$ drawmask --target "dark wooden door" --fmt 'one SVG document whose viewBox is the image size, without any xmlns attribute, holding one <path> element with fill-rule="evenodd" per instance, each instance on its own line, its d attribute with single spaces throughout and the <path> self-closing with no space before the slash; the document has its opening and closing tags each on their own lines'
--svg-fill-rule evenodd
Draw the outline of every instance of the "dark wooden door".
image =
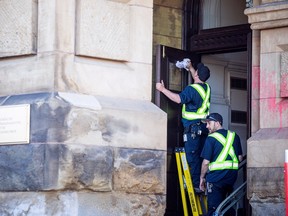
<svg viewBox="0 0 288 216">
<path fill-rule="evenodd" d="M 165 215 L 183 215 L 183 210 L 180 191 L 177 169 L 175 155 L 174 153 L 175 147 L 183 147 L 183 128 L 181 120 L 181 105 L 169 100 L 167 97 L 158 91 L 155 91 L 155 104 L 167 113 L 168 120 L 167 131 L 168 131 L 167 136 L 167 196 L 166 211 Z M 157 45 L 156 64 L 156 82 L 163 80 L 166 88 L 178 94 L 188 83 L 192 83 L 193 81 L 190 74 L 185 70 L 176 68 L 175 64 L 177 60 L 181 61 L 184 58 L 188 58 L 196 64 L 199 62 L 199 57 L 193 53 L 161 45 Z"/>
</svg>

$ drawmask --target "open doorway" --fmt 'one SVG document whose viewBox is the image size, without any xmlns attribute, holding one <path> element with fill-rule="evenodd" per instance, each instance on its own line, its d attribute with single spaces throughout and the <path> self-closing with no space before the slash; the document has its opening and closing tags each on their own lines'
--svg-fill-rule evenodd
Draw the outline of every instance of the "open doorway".
<svg viewBox="0 0 288 216">
<path fill-rule="evenodd" d="M 247 56 L 247 51 L 239 52 L 224 54 L 208 54 L 202 56 L 202 62 L 210 68 L 211 75 L 208 81 L 211 87 L 212 92 L 211 97 L 211 112 L 219 112 L 223 117 L 223 124 L 224 128 L 234 131 L 240 136 L 244 155 L 246 155 L 246 148 L 248 117 L 248 88 L 247 79 L 248 75 L 247 68 L 247 61 L 243 59 Z M 183 142 L 182 138 L 183 130 L 181 122 L 181 106 L 171 101 L 157 91 L 155 97 L 155 104 L 165 111 L 168 117 L 167 134 L 167 202 L 166 215 L 182 215 L 182 206 L 177 171 L 175 153 L 174 151 L 176 147 L 183 147 Z M 180 71 L 175 66 L 176 61 L 182 58 L 187 57 L 194 61 L 199 61 L 198 56 L 190 52 L 164 46 L 158 46 L 157 65 L 158 67 L 157 80 L 163 80 L 168 89 L 176 93 L 181 91 L 189 82 L 190 75 L 184 70 Z M 246 179 L 246 165 L 239 173 L 239 178 L 235 185 L 236 188 L 242 184 Z M 232 59 L 236 57 L 237 61 Z M 245 203 L 243 200 L 242 207 Z"/>
<path fill-rule="evenodd" d="M 212 90 L 211 101 L 211 112 L 217 112 L 221 114 L 224 120 L 223 124 L 224 128 L 237 132 L 240 137 L 242 145 L 244 156 L 247 152 L 247 127 L 248 99 L 247 76 L 248 78 L 247 63 L 247 51 L 241 51 L 243 52 L 238 52 L 218 54 L 204 55 L 202 57 L 202 62 L 210 68 L 211 74 L 209 81 Z"/>
<path fill-rule="evenodd" d="M 156 9 L 161 15 L 158 20 L 154 20 L 155 25 L 154 35 L 159 27 L 158 33 L 163 35 L 156 35 L 154 41 L 156 51 L 156 45 L 163 44 L 157 52 L 156 63 L 156 78 L 155 82 L 163 79 L 167 86 L 176 92 L 180 91 L 186 85 L 192 81 L 188 74 L 182 74 L 178 78 L 174 76 L 175 74 L 173 67 L 176 61 L 186 57 L 180 50 L 190 53 L 188 57 L 194 58 L 196 62 L 202 62 L 210 67 L 211 73 L 211 77 L 208 81 L 212 88 L 211 105 L 211 112 L 218 112 L 222 114 L 224 118 L 224 127 L 237 132 L 241 138 L 244 154 L 246 154 L 246 141 L 250 134 L 250 75 L 251 31 L 247 19 L 244 13 L 246 1 L 242 0 L 180 0 L 169 3 L 165 1 L 155 1 L 157 5 Z M 183 146 L 181 137 L 182 132 L 181 123 L 181 107 L 171 102 L 166 98 L 155 94 L 155 103 L 161 107 L 168 115 L 167 146 L 167 202 L 166 215 L 181 215 L 182 208 L 181 197 L 179 191 L 178 179 L 173 150 L 174 147 Z M 179 43 L 177 27 L 179 24 L 179 19 L 181 19 L 182 33 L 182 44 L 179 48 Z M 246 178 L 244 170 L 242 179 Z M 167 35 L 171 32 L 172 36 L 168 38 Z M 171 28 L 177 28 L 173 32 Z"/>
</svg>

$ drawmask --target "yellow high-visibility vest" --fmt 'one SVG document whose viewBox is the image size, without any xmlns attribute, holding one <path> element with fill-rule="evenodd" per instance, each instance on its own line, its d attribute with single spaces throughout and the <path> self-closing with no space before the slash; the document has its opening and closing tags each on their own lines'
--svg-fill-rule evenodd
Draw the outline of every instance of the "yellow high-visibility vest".
<svg viewBox="0 0 288 216">
<path fill-rule="evenodd" d="M 206 117 L 209 113 L 210 103 L 209 99 L 210 97 L 210 88 L 208 84 L 206 83 L 207 88 L 206 92 L 203 87 L 199 84 L 191 84 L 190 86 L 194 88 L 199 94 L 203 100 L 202 106 L 199 108 L 198 108 L 196 112 L 192 112 L 186 111 L 186 107 L 185 104 L 183 104 L 182 109 L 182 118 L 189 120 L 201 119 Z"/>
<path fill-rule="evenodd" d="M 215 132 L 207 136 L 212 137 L 213 137 L 223 145 L 223 148 L 221 152 L 218 156 L 215 162 L 213 162 L 209 163 L 209 170 L 211 171 L 229 169 L 238 170 L 238 159 L 235 153 L 235 151 L 233 145 L 234 140 L 235 136 L 235 132 L 231 132 L 228 130 L 226 139 L 221 133 Z M 228 154 L 233 159 L 231 160 L 227 160 Z"/>
</svg>

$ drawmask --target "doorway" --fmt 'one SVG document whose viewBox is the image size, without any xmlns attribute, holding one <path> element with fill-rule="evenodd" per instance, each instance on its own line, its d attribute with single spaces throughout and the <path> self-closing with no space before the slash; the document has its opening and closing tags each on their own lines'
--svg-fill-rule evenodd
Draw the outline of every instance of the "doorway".
<svg viewBox="0 0 288 216">
<path fill-rule="evenodd" d="M 187 84 L 192 83 L 190 74 L 184 71 L 180 71 L 175 68 L 176 61 L 189 57 L 194 63 L 202 62 L 210 68 L 211 74 L 209 82 L 212 88 L 211 103 L 211 112 L 218 112 L 223 115 L 225 128 L 236 131 L 240 135 L 243 147 L 244 153 L 246 153 L 246 141 L 250 134 L 250 74 L 251 32 L 250 27 L 247 23 L 247 19 L 243 22 L 243 16 L 236 12 L 244 12 L 246 0 L 182 0 L 182 7 L 182 44 L 181 48 L 176 49 L 173 43 L 169 46 L 159 44 L 167 44 L 166 40 L 155 44 L 156 56 L 156 70 L 155 83 L 163 79 L 167 88 L 177 93 L 181 91 Z M 174 148 L 183 146 L 182 135 L 183 130 L 181 122 L 181 106 L 170 101 L 156 90 L 154 100 L 156 105 L 166 112 L 168 117 L 167 134 L 167 190 L 166 215 L 182 215 L 182 205 L 179 187 L 176 164 L 174 153 Z M 246 101 L 239 106 L 240 99 Z M 244 170 L 242 179 L 246 178 Z M 228 17 L 236 15 L 232 20 Z M 166 10 L 160 10 L 169 13 L 167 7 Z M 246 81 L 246 86 L 242 84 Z M 240 87 L 237 85 L 240 81 Z"/>
</svg>

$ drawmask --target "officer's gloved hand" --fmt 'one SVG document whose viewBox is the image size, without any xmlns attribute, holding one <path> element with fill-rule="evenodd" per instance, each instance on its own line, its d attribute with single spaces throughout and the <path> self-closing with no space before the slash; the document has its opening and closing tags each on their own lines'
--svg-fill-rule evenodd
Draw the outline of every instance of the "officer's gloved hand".
<svg viewBox="0 0 288 216">
<path fill-rule="evenodd" d="M 187 70 L 188 72 L 189 70 L 189 63 L 191 62 L 190 59 L 186 58 L 185 58 L 181 61 L 177 61 L 176 63 L 176 67 L 182 69 L 183 68 Z"/>
</svg>

